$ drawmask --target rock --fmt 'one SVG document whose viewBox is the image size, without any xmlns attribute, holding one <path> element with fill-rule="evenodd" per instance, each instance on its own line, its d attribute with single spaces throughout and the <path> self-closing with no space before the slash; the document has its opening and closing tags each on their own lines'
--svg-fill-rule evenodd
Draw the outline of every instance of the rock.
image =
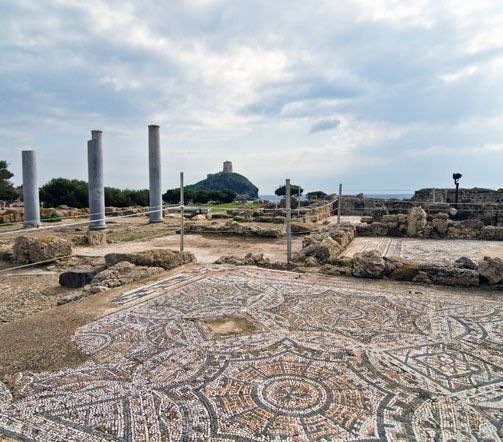
<svg viewBox="0 0 503 442">
<path fill-rule="evenodd" d="M 449 222 L 447 218 L 439 218 L 435 217 L 432 221 L 432 224 L 434 228 L 439 234 L 444 235 L 447 233 L 448 229 Z"/>
<path fill-rule="evenodd" d="M 307 256 L 304 261 L 304 265 L 307 267 L 315 267 L 319 266 L 319 263 L 315 256 Z"/>
<path fill-rule="evenodd" d="M 364 278 L 370 278 L 375 279 L 382 278 L 384 274 L 385 266 L 384 260 L 380 254 L 376 250 L 372 250 L 367 252 L 357 253 L 353 256 L 352 268 L 352 272 L 354 276 Z"/>
<path fill-rule="evenodd" d="M 223 256 L 216 260 L 214 264 L 227 264 L 241 266 L 241 265 L 245 265 L 245 261 L 242 259 L 232 255 L 230 256 Z"/>
<path fill-rule="evenodd" d="M 408 216 L 407 229 L 407 235 L 411 237 L 419 236 L 419 233 L 423 230 L 427 223 L 427 215 L 425 211 L 420 207 L 413 207 L 409 212 Z"/>
<path fill-rule="evenodd" d="M 320 272 L 326 275 L 333 276 L 348 276 L 348 277 L 352 276 L 352 271 L 351 267 L 326 264 L 320 268 Z"/>
<path fill-rule="evenodd" d="M 8 262 L 13 260 L 14 259 L 14 255 L 12 250 L 8 249 L 6 250 L 1 250 L 0 253 L 0 260 Z"/>
<path fill-rule="evenodd" d="M 85 295 L 85 291 L 81 293 L 68 295 L 58 300 L 56 304 L 59 306 L 70 302 L 73 302 L 81 298 Z"/>
<path fill-rule="evenodd" d="M 470 269 L 471 270 L 475 270 L 477 269 L 477 265 L 474 261 L 469 258 L 465 257 L 460 257 L 462 258 L 458 258 L 455 262 L 455 265 L 460 268 Z"/>
<path fill-rule="evenodd" d="M 242 266 L 243 265 L 252 265 L 265 266 L 270 264 L 270 260 L 262 254 L 255 254 L 251 253 L 246 254 L 244 258 L 240 258 L 235 256 L 223 256 L 216 260 L 214 264 L 226 264 Z"/>
<path fill-rule="evenodd" d="M 477 234 L 471 229 L 465 227 L 458 223 L 449 227 L 447 234 L 447 237 L 451 239 L 472 239 L 477 237 Z"/>
<path fill-rule="evenodd" d="M 478 262 L 478 270 L 481 282 L 487 283 L 492 285 L 497 284 L 503 281 L 503 260 L 499 258 L 484 257 L 484 259 Z"/>
<path fill-rule="evenodd" d="M 387 224 L 380 222 L 375 222 L 371 224 L 372 232 L 374 236 L 387 236 L 388 232 L 388 228 Z M 385 215 L 388 216 L 390 215 Z"/>
<path fill-rule="evenodd" d="M 193 221 L 206 221 L 207 219 L 207 217 L 205 215 L 201 214 L 197 214 L 190 219 Z"/>
<path fill-rule="evenodd" d="M 419 264 L 413 261 L 404 261 L 403 259 L 399 258 L 392 261 L 390 257 L 388 261 L 389 265 L 387 275 L 390 279 L 400 281 L 413 281 L 418 275 L 421 270 Z"/>
<path fill-rule="evenodd" d="M 481 238 L 481 239 L 488 240 L 494 240 L 495 238 L 496 227 L 494 226 L 484 226 L 481 230 L 480 234 Z"/>
<path fill-rule="evenodd" d="M 185 251 L 182 252 L 178 251 L 174 251 L 167 249 L 152 249 L 137 253 L 134 260 L 134 263 L 141 266 L 160 267 L 166 270 L 172 269 L 176 267 L 190 263 L 197 262 L 195 257 L 191 252 Z"/>
<path fill-rule="evenodd" d="M 479 273 L 473 270 L 455 267 L 435 266 L 429 266 L 423 270 L 425 270 L 429 278 L 435 284 L 461 286 L 479 286 Z"/>
<path fill-rule="evenodd" d="M 351 269 L 352 265 L 352 259 L 348 257 L 342 256 L 344 257 L 340 257 L 330 258 L 327 263 L 334 266 L 344 267 L 349 268 Z"/>
<path fill-rule="evenodd" d="M 107 244 L 107 240 L 106 231 L 104 230 L 89 230 L 87 233 L 86 238 L 87 244 L 91 246 L 96 246 L 100 245 Z"/>
<path fill-rule="evenodd" d="M 59 284 L 64 287 L 73 288 L 79 288 L 84 286 L 88 284 L 92 281 L 96 274 L 95 272 L 86 270 L 74 270 L 59 274 Z"/>
<path fill-rule="evenodd" d="M 308 234 L 312 232 L 316 231 L 320 228 L 317 224 L 313 223 L 303 223 L 295 221 L 291 223 L 291 230 L 293 234 Z"/>
<path fill-rule="evenodd" d="M 110 267 L 122 262 L 127 262 L 141 266 L 156 267 L 161 267 L 167 270 L 189 263 L 196 262 L 194 255 L 190 252 L 183 251 L 185 252 L 174 251 L 167 249 L 151 249 L 136 253 L 112 253 L 105 255 L 105 261 L 107 266 Z"/>
<path fill-rule="evenodd" d="M 356 230 L 357 236 L 366 237 L 371 236 L 373 235 L 372 224 L 356 224 Z"/>
<path fill-rule="evenodd" d="M 131 253 L 110 253 L 105 255 L 105 262 L 107 267 L 110 267 L 120 262 L 124 261 L 129 262 L 133 262 L 134 258 L 135 255 Z"/>
<path fill-rule="evenodd" d="M 390 257 L 385 257 L 383 258 L 385 262 L 385 275 L 387 276 L 389 275 L 398 268 L 402 268 L 404 265 L 404 259 L 398 256 L 392 256 Z"/>
<path fill-rule="evenodd" d="M 340 245 L 334 240 L 330 237 L 325 237 L 321 243 L 313 244 L 309 246 L 302 250 L 302 253 L 306 256 L 313 256 L 321 263 L 325 263 L 331 257 L 336 257 L 340 253 L 341 249 Z"/>
<path fill-rule="evenodd" d="M 121 261 L 96 275 L 88 286 L 84 287 L 86 291 L 92 293 L 97 293 L 102 290 L 96 287 L 112 288 L 117 287 L 163 272 L 165 270 L 160 267 L 147 267 L 138 266 L 126 261 Z"/>
<path fill-rule="evenodd" d="M 16 238 L 13 249 L 13 253 L 14 261 L 20 264 L 34 263 L 58 258 L 69 257 L 72 253 L 72 243 L 64 239 L 48 235 L 41 238 L 33 238 L 25 236 L 20 236 Z"/>
<path fill-rule="evenodd" d="M 429 277 L 427 272 L 423 271 L 419 271 L 415 277 L 411 280 L 415 283 L 428 284 L 432 284 L 432 280 Z"/>
<path fill-rule="evenodd" d="M 363 218 L 362 216 L 360 220 L 362 224 L 363 223 L 369 224 L 373 222 L 373 218 L 370 216 L 363 216 Z"/>
</svg>

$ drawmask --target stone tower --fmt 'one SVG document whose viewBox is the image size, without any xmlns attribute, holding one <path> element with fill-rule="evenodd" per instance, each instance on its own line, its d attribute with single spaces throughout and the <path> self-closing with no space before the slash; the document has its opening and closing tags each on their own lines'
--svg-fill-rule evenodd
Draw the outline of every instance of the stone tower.
<svg viewBox="0 0 503 442">
<path fill-rule="evenodd" d="M 233 169 L 232 162 L 229 161 L 225 161 L 223 164 L 223 173 L 233 173 Z"/>
</svg>

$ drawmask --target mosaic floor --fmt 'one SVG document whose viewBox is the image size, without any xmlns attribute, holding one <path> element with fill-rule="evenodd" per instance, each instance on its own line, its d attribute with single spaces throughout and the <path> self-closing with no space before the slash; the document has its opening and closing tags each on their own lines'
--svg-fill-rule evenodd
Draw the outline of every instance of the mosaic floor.
<svg viewBox="0 0 503 442">
<path fill-rule="evenodd" d="M 360 237 L 354 239 L 349 246 L 344 252 L 344 256 L 352 257 L 356 253 L 371 250 L 378 250 L 384 256 L 400 256 L 409 259 L 420 261 L 435 263 L 442 263 L 446 261 L 453 261 L 463 256 L 476 260 L 481 260 L 485 256 L 498 257 L 503 258 L 503 244 L 498 242 L 471 240 L 437 240 L 402 238 L 364 237 Z"/>
<path fill-rule="evenodd" d="M 503 437 L 503 302 L 477 292 L 460 292 L 381 281 L 331 278 L 247 268 L 195 266 L 163 280 L 126 292 L 113 300 L 121 309 L 79 329 L 74 338 L 81 350 L 91 355 L 91 360 L 78 367 L 52 373 L 21 373 L 0 381 L 0 433 L 23 440 L 50 441 L 436 441 L 501 441 Z"/>
</svg>

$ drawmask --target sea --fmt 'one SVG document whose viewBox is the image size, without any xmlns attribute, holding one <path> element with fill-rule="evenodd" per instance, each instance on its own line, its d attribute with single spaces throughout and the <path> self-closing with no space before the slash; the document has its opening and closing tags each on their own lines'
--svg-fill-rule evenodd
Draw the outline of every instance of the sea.
<svg viewBox="0 0 503 442">
<path fill-rule="evenodd" d="M 387 199 L 395 199 L 406 200 L 412 198 L 413 194 L 408 194 L 404 193 L 396 194 L 389 193 L 384 194 L 380 193 L 376 194 L 370 194 L 364 193 L 364 196 L 368 198 Z M 282 197 L 275 195 L 259 195 L 259 199 L 267 201 L 274 202 L 280 201 Z M 356 196 L 353 194 L 343 194 L 343 198 L 345 196 Z"/>
</svg>

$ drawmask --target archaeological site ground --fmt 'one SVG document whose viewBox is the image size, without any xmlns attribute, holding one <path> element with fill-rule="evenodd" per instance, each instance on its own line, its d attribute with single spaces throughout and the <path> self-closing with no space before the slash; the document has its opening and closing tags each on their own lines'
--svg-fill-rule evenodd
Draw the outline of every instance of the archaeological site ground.
<svg viewBox="0 0 503 442">
<path fill-rule="evenodd" d="M 184 212 L 184 251 L 180 251 L 182 222 L 180 206 L 163 208 L 158 222 L 151 222 L 149 210 L 106 208 L 105 229 L 89 229 L 88 212 L 65 207 L 51 209 L 61 220 L 35 228 L 21 229 L 22 208 L 6 208 L 0 232 L 0 441 L 498 441 L 503 439 L 503 227 L 498 217 L 502 194 L 472 190 L 457 207 L 437 189 L 436 202 L 420 191 L 408 202 L 335 195 L 298 202 L 239 204 L 226 209 L 197 206 Z"/>
</svg>

